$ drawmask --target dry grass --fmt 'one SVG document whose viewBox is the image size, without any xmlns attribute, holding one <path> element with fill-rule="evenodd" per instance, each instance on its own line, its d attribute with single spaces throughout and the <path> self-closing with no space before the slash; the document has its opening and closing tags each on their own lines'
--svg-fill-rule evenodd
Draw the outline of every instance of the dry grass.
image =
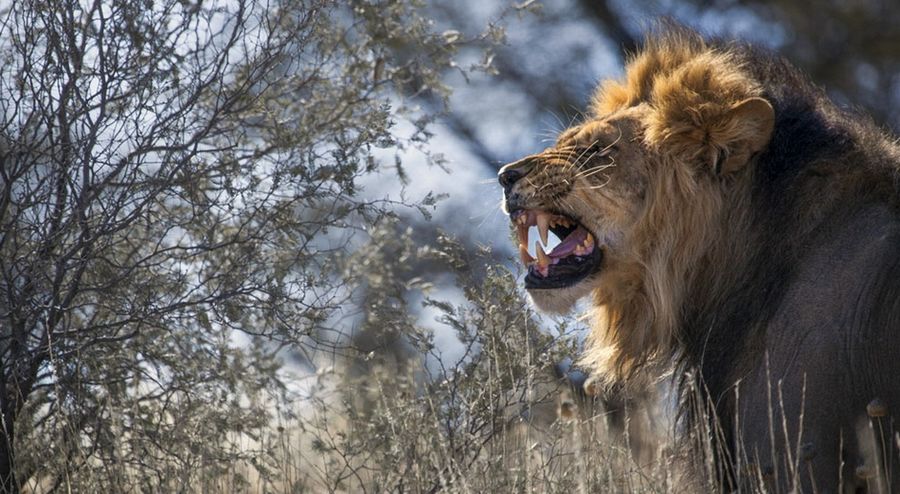
<svg viewBox="0 0 900 494">
<path fill-rule="evenodd" d="M 509 273 L 496 271 L 477 282 L 465 280 L 467 303 L 459 308 L 430 300 L 442 313 L 441 321 L 457 332 L 466 349 L 460 358 L 450 363 L 435 350 L 427 333 L 405 339 L 405 351 L 397 351 L 396 333 L 389 333 L 391 344 L 341 361 L 332 370 L 315 373 L 304 392 L 266 405 L 243 403 L 244 410 L 271 410 L 269 417 L 237 418 L 246 427 L 236 432 L 233 422 L 221 434 L 217 420 L 231 420 L 233 412 L 217 412 L 200 405 L 180 409 L 178 402 L 165 405 L 168 409 L 190 411 L 189 415 L 175 413 L 159 424 L 161 433 L 127 434 L 134 410 L 123 408 L 110 415 L 117 424 L 109 430 L 121 432 L 106 441 L 83 441 L 60 426 L 55 437 L 41 436 L 41 440 L 58 442 L 42 456 L 35 433 L 23 450 L 33 452 L 38 471 L 23 488 L 27 492 L 174 492 L 319 493 L 432 492 L 649 493 L 714 492 L 738 471 L 740 492 L 779 492 L 778 481 L 756 466 L 739 444 L 737 456 L 722 448 L 719 439 L 726 436 L 714 420 L 698 419 L 690 429 L 674 424 L 674 400 L 665 383 L 639 397 L 594 399 L 555 374 L 553 365 L 578 352 L 576 333 L 562 321 L 553 335 L 539 329 Z M 900 454 L 900 439 L 875 401 L 856 432 L 868 443 L 870 460 L 854 473 L 870 479 L 871 492 L 888 492 L 879 479 L 898 475 L 882 468 L 884 455 Z M 787 423 L 804 418 L 780 415 L 780 384 L 775 381 L 769 409 L 771 443 L 790 453 L 784 456 L 785 493 L 810 473 L 802 436 L 793 440 L 781 435 Z M 680 401 L 696 417 L 709 417 L 712 409 L 701 393 L 687 393 L 693 399 Z M 377 344 L 380 338 L 369 334 L 365 340 Z"/>
<path fill-rule="evenodd" d="M 587 397 L 537 368 L 522 393 L 497 392 L 502 376 L 495 382 L 483 382 L 476 393 L 457 388 L 458 410 L 449 409 L 449 395 L 433 387 L 449 390 L 453 384 L 433 381 L 413 372 L 403 376 L 375 369 L 363 378 L 350 380 L 340 373 L 320 376 L 314 394 L 278 415 L 273 426 L 262 433 L 228 435 L 234 455 L 227 463 L 208 458 L 172 456 L 153 465 L 158 477 L 151 478 L 138 466 L 93 460 L 70 473 L 60 485 L 33 480 L 24 491 L 38 493 L 59 491 L 86 492 L 114 487 L 117 492 L 244 492 L 248 493 L 351 492 L 473 493 L 477 492 L 624 493 L 712 492 L 727 478 L 728 472 L 711 458 L 721 458 L 742 476 L 739 492 L 779 492 L 770 473 L 755 469 L 744 453 L 736 456 L 718 448 L 715 438 L 723 434 L 706 420 L 676 441 L 671 415 L 661 404 L 636 401 L 617 406 Z M 860 424 L 859 437 L 868 438 L 874 456 L 899 453 L 900 437 L 878 413 L 876 402 L 868 420 Z M 787 456 L 790 492 L 809 471 L 801 438 Z M 897 473 L 881 471 L 877 460 L 869 470 L 860 466 L 855 474 L 869 479 L 870 492 L 890 492 L 881 479 Z M 777 437 L 782 424 L 775 423 L 772 430 L 774 443 L 787 439 Z M 880 444 L 888 429 L 897 444 Z M 773 413 L 773 422 L 786 422 L 790 419 Z M 699 399 L 696 412 L 707 412 Z"/>
</svg>

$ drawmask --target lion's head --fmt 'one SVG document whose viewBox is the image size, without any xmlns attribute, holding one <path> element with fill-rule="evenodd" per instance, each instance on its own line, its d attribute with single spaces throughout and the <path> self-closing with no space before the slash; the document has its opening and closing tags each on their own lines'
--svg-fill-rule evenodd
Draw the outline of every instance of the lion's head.
<svg viewBox="0 0 900 494">
<path fill-rule="evenodd" d="M 597 313 L 584 362 L 612 378 L 624 377 L 655 356 L 669 353 L 678 311 L 687 287 L 713 244 L 722 241 L 723 204 L 736 199 L 748 185 L 754 157 L 766 148 L 773 130 L 774 111 L 759 87 L 730 52 L 709 46 L 696 34 L 679 32 L 650 41 L 628 64 L 624 81 L 607 81 L 600 85 L 587 120 L 562 132 L 554 146 L 505 166 L 498 174 L 505 193 L 505 208 L 513 222 L 522 260 L 528 267 L 525 286 L 538 309 L 559 313 L 569 311 L 580 298 L 590 295 Z M 533 257 L 528 251 L 538 238 L 529 238 L 529 230 L 534 231 L 545 245 L 550 232 L 561 242 L 546 254 L 539 244 Z"/>
</svg>

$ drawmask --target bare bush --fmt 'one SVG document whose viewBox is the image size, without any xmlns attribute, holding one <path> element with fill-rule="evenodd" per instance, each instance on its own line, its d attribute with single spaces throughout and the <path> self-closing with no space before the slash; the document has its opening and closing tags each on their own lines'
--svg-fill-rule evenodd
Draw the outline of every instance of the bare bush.
<svg viewBox="0 0 900 494">
<path fill-rule="evenodd" d="M 411 114 L 416 134 L 404 141 L 391 130 L 402 109 L 389 104 L 414 81 L 418 92 L 442 94 L 438 76 L 458 43 L 433 32 L 414 4 L 404 1 L 340 5 L 320 0 L 171 2 L 14 2 L 4 7 L 0 32 L 0 222 L 0 417 L 0 490 L 14 492 L 23 485 L 86 490 L 176 490 L 207 485 L 238 462 L 259 453 L 238 444 L 238 437 L 257 436 L 268 422 L 273 404 L 285 399 L 278 354 L 284 347 L 316 347 L 317 342 L 334 342 L 327 318 L 346 300 L 348 279 L 336 266 L 334 255 L 358 245 L 365 226 L 389 214 L 394 205 L 358 198 L 358 178 L 382 166 L 372 154 L 376 148 L 424 143 L 428 120 Z M 387 39 L 408 55 L 387 53 Z"/>
</svg>

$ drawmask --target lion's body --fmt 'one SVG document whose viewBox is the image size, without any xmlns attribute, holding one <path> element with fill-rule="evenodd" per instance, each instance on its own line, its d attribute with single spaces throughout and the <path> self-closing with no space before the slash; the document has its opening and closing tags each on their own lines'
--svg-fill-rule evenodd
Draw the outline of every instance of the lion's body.
<svg viewBox="0 0 900 494">
<path fill-rule="evenodd" d="M 716 461 L 731 465 L 760 465 L 747 480 L 732 470 L 724 482 L 756 482 L 770 471 L 782 486 L 798 481 L 809 490 L 851 490 L 867 484 L 856 475 L 881 469 L 885 480 L 900 489 L 900 453 L 889 432 L 873 439 L 872 432 L 889 426 L 900 411 L 900 150 L 895 141 L 866 118 L 840 110 L 787 62 L 743 45 L 706 42 L 692 32 L 676 28 L 652 40 L 629 63 L 624 81 L 605 82 L 596 96 L 593 119 L 562 134 L 556 147 L 532 158 L 548 165 L 558 162 L 561 150 L 589 149 L 587 142 L 618 142 L 616 166 L 604 173 L 607 182 L 588 181 L 577 171 L 596 165 L 578 155 L 562 168 L 529 169 L 528 181 L 506 190 L 509 207 L 539 207 L 568 214 L 604 240 L 603 267 L 590 279 L 562 290 L 530 290 L 537 305 L 565 311 L 564 303 L 590 293 L 598 313 L 584 361 L 608 381 L 628 384 L 664 365 L 675 365 L 684 396 L 696 389 L 711 402 L 726 451 Z M 865 409 L 877 397 L 889 415 L 871 420 Z M 543 188 L 569 184 L 549 197 Z M 696 422 L 699 416 L 686 407 L 683 416 Z"/>
<path fill-rule="evenodd" d="M 814 233 L 785 274 L 782 290 L 772 301 L 765 318 L 735 319 L 730 329 L 723 325 L 712 323 L 708 331 L 744 334 L 743 341 L 726 342 L 737 346 L 731 363 L 720 359 L 711 365 L 700 362 L 702 374 L 725 377 L 709 387 L 729 396 L 719 404 L 722 426 L 734 430 L 734 416 L 740 419 L 740 436 L 731 442 L 742 445 L 751 459 L 755 450 L 760 458 L 752 461 L 771 466 L 770 430 L 776 431 L 775 445 L 782 462 L 789 448 L 796 457 L 797 442 L 812 446 L 816 455 L 811 462 L 819 488 L 836 486 L 841 478 L 847 490 L 866 484 L 856 477 L 856 467 L 864 465 L 873 472 L 882 460 L 893 458 L 884 468 L 893 471 L 894 491 L 898 485 L 897 446 L 888 432 L 882 439 L 879 424 L 889 430 L 890 417 L 873 419 L 871 431 L 866 406 L 877 397 L 891 412 L 900 409 L 900 360 L 898 356 L 900 324 L 900 225 L 896 211 L 876 205 L 858 205 Z M 790 444 L 786 446 L 781 417 L 787 418 Z M 771 402 L 776 423 L 770 428 L 767 410 Z M 805 462 L 800 462 L 802 480 L 809 484 Z M 883 443 L 889 449 L 883 459 L 877 452 Z M 731 388 L 740 379 L 738 401 Z M 737 292 L 736 296 L 748 300 L 753 294 Z M 847 466 L 843 472 L 837 471 L 842 461 Z M 802 436 L 797 434 L 802 416 Z"/>
<path fill-rule="evenodd" d="M 733 447 L 739 444 L 748 461 L 767 466 L 786 460 L 788 448 L 796 461 L 798 441 L 813 448 L 812 467 L 820 489 L 841 484 L 848 492 L 864 484 L 855 474 L 859 465 L 870 471 L 878 469 L 880 445 L 885 444 L 895 491 L 900 485 L 899 452 L 891 434 L 872 436 L 891 417 L 869 420 L 865 407 L 877 397 L 892 413 L 900 410 L 900 193 L 897 189 L 900 155 L 894 141 L 862 116 L 843 113 L 785 63 L 747 51 L 746 65 L 763 86 L 763 96 L 773 104 L 776 120 L 769 147 L 756 159 L 742 192 L 725 205 L 726 217 L 716 234 L 731 239 L 717 251 L 711 250 L 699 261 L 697 279 L 687 293 L 678 332 L 683 346 L 679 349 L 680 367 L 699 369 L 700 383 L 716 402 L 719 425 Z M 802 482 L 809 487 L 811 482 L 803 462 L 799 462 Z M 780 467 L 781 483 L 787 482 L 788 468 Z M 770 450 L 773 444 L 780 455 L 774 461 Z M 789 446 L 781 426 L 786 420 Z M 801 416 L 803 421 L 802 435 L 798 434 Z"/>
</svg>

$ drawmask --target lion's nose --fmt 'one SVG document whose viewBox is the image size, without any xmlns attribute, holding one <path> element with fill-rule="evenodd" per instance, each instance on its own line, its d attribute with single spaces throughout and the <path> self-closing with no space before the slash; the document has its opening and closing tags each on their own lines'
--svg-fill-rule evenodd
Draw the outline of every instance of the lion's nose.
<svg viewBox="0 0 900 494">
<path fill-rule="evenodd" d="M 515 182 L 516 182 L 524 176 L 524 173 L 517 169 L 507 169 L 503 168 L 499 174 L 498 180 L 503 188 L 507 190 L 511 189 Z"/>
<path fill-rule="evenodd" d="M 532 157 L 528 157 L 506 165 L 498 172 L 498 180 L 506 192 L 509 192 L 515 183 L 529 173 L 533 166 L 534 161 Z"/>
</svg>

